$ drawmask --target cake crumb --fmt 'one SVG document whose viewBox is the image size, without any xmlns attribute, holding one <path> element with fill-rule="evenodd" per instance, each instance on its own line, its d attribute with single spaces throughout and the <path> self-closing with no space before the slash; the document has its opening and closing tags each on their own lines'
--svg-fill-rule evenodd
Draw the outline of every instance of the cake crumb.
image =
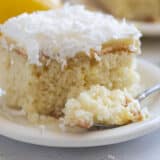
<svg viewBox="0 0 160 160">
<path fill-rule="evenodd" d="M 107 160 L 116 160 L 115 156 L 111 154 L 108 154 L 107 158 L 109 159 Z"/>
<path fill-rule="evenodd" d="M 119 90 L 121 89 L 111 90 L 107 89 L 105 86 L 97 85 L 93 85 L 90 89 L 85 91 L 81 92 L 79 96 L 75 98 L 71 98 L 66 101 L 65 107 L 63 111 L 64 115 L 64 121 L 65 125 L 71 127 L 90 128 L 96 124 L 102 124 L 108 126 L 118 125 L 122 125 L 127 124 L 131 122 L 136 122 L 144 120 L 148 118 L 149 114 L 147 110 L 148 109 L 145 109 L 141 108 L 140 103 L 126 90 Z"/>
</svg>

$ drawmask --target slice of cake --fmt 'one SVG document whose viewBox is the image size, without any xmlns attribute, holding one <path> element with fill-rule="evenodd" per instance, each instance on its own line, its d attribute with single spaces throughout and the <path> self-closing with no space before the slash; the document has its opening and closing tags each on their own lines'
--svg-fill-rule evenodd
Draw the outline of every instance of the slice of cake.
<svg viewBox="0 0 160 160">
<path fill-rule="evenodd" d="M 141 109 L 140 105 L 138 101 L 132 97 L 132 95 L 125 90 L 123 91 L 118 89 L 114 90 L 109 90 L 103 86 L 97 85 L 94 86 L 92 86 L 89 90 L 81 92 L 79 96 L 75 98 L 68 99 L 65 105 L 64 112 L 63 110 L 64 114 L 65 115 L 63 119 L 61 119 L 62 125 L 73 127 L 77 127 L 88 128 L 92 127 L 95 124 L 102 124 L 108 126 L 122 125 L 130 123 L 144 120 L 149 116 L 148 112 L 146 108 Z"/>
<path fill-rule="evenodd" d="M 160 0 L 98 0 L 97 3 L 101 4 L 103 8 L 105 8 L 108 13 L 110 13 L 119 18 L 126 18 L 132 20 L 136 20 L 145 21 L 149 22 L 160 21 Z"/>
<path fill-rule="evenodd" d="M 68 98 L 72 98 L 76 97 L 84 90 L 88 89 L 93 85 L 102 85 L 111 90 L 116 89 L 126 89 L 133 92 L 137 89 L 133 88 L 139 83 L 139 76 L 136 70 L 136 56 L 140 51 L 140 43 L 139 39 L 141 35 L 139 31 L 132 25 L 126 24 L 125 20 L 120 22 L 116 20 L 111 16 L 85 10 L 82 6 L 69 6 L 67 5 L 60 9 L 33 13 L 34 14 L 23 14 L 17 17 L 10 19 L 0 26 L 0 87 L 6 92 L 5 99 L 7 105 L 13 108 L 21 108 L 26 112 L 31 120 L 34 114 L 58 117 L 64 114 L 62 110 Z"/>
</svg>

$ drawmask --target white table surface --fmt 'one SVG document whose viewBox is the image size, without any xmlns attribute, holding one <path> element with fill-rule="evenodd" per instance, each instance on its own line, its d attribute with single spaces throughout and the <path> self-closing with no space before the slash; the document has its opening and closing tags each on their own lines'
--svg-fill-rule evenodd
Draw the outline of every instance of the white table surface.
<svg viewBox="0 0 160 160">
<path fill-rule="evenodd" d="M 0 160 L 160 160 L 160 130 L 132 141 L 127 142 L 108 146 L 89 148 L 74 149 L 54 148 L 50 148 L 37 146 L 23 143 L 11 140 L 5 138 L 0 136 Z M 157 64 L 160 65 L 160 39 L 144 39 L 142 47 L 143 51 L 143 55 L 141 57 L 151 61 L 152 62 Z"/>
</svg>

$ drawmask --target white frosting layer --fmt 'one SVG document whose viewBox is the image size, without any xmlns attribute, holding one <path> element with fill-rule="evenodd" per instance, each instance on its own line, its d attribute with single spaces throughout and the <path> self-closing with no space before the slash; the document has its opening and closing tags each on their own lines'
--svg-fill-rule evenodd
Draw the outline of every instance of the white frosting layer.
<svg viewBox="0 0 160 160">
<path fill-rule="evenodd" d="M 23 14 L 17 17 L 10 19 L 0 26 L 0 31 L 7 37 L 16 42 L 16 43 L 9 48 L 20 48 L 24 49 L 29 58 L 30 63 L 38 64 L 39 60 L 39 55 L 42 53 L 61 62 L 65 62 L 66 58 L 70 57 L 74 57 L 77 52 L 83 51 L 89 54 L 89 50 L 93 47 L 96 51 L 100 51 L 102 43 L 112 39 L 130 38 L 137 39 L 141 36 L 140 32 L 132 25 L 128 24 L 124 21 L 119 22 L 109 15 L 106 15 L 101 13 L 97 13 L 85 10 L 83 6 L 73 6 L 65 5 L 63 8 L 55 10 L 36 12 L 32 14 Z"/>
</svg>

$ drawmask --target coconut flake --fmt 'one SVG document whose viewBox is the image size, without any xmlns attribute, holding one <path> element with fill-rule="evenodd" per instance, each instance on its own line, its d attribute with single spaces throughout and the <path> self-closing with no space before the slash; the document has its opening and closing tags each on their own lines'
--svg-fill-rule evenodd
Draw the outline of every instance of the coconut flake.
<svg viewBox="0 0 160 160">
<path fill-rule="evenodd" d="M 31 14 L 23 14 L 19 16 L 10 19 L 0 26 L 0 31 L 4 36 L 9 38 L 15 42 L 13 48 L 21 48 L 25 51 L 28 56 L 29 62 L 33 64 L 39 64 L 39 58 L 42 53 L 47 56 L 54 59 L 63 64 L 66 64 L 66 58 L 70 58 L 75 56 L 78 52 L 82 51 L 89 55 L 90 49 L 96 50 L 97 52 L 101 50 L 102 43 L 106 42 L 113 39 L 119 39 L 128 38 L 139 39 L 141 35 L 134 25 L 128 24 L 124 21 L 118 21 L 111 16 L 97 12 L 93 12 L 86 10 L 83 6 L 79 5 L 74 6 L 66 5 L 64 7 L 59 9 L 53 10 L 36 12 Z M 132 49 L 135 47 L 131 45 Z"/>
</svg>

